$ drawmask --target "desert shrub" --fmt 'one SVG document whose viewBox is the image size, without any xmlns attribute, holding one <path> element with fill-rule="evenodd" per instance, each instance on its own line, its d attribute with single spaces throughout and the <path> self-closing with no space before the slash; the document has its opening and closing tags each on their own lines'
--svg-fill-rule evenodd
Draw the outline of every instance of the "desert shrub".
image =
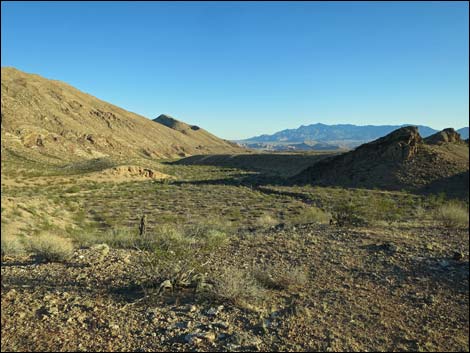
<svg viewBox="0 0 470 353">
<path fill-rule="evenodd" d="M 340 226 L 357 225 L 362 225 L 367 223 L 366 219 L 364 215 L 359 206 L 350 200 L 343 203 L 340 203 L 334 206 L 332 212 L 332 218 L 335 223 Z"/>
<path fill-rule="evenodd" d="M 446 201 L 446 197 L 445 193 L 442 192 L 438 194 L 439 195 L 433 194 L 429 195 L 426 199 L 426 203 L 429 207 L 433 208 L 437 208 L 445 204 Z"/>
<path fill-rule="evenodd" d="M 27 245 L 27 249 L 45 261 L 50 262 L 62 262 L 68 260 L 72 256 L 74 247 L 71 240 L 54 234 L 46 233 L 42 233 L 38 235 L 30 238 L 29 237 Z"/>
<path fill-rule="evenodd" d="M 95 241 L 100 243 L 104 243 L 108 245 L 113 248 L 120 248 L 127 249 L 136 247 L 139 243 L 139 238 L 137 232 L 127 228 L 117 228 L 108 230 L 100 234 L 95 235 Z"/>
<path fill-rule="evenodd" d="M 10 256 L 19 255 L 25 252 L 24 246 L 21 241 L 19 237 L 10 235 L 2 235 L 1 238 L 1 255 L 2 259 L 6 256 Z"/>
<path fill-rule="evenodd" d="M 204 259 L 216 248 L 223 245 L 227 239 L 226 233 L 216 229 L 209 228 L 203 225 L 180 226 L 170 225 L 163 225 L 156 229 L 154 233 L 146 235 L 145 239 L 139 240 L 138 246 L 142 251 L 142 257 L 140 262 L 141 270 L 145 277 L 145 286 L 150 288 L 164 280 L 169 280 L 175 286 L 182 286 L 195 285 L 204 271 L 205 264 Z"/>
<path fill-rule="evenodd" d="M 216 274 L 213 280 L 214 284 L 211 291 L 213 298 L 217 300 L 227 301 L 235 305 L 246 308 L 255 305 L 264 299 L 266 295 L 265 291 L 258 283 L 258 282 L 250 272 L 233 267 L 225 267 L 220 273 Z"/>
<path fill-rule="evenodd" d="M 385 221 L 388 223 L 390 223 L 401 220 L 404 216 L 405 205 L 400 202 L 395 201 L 390 195 L 385 194 L 369 199 L 365 206 L 366 212 L 365 210 L 366 217 L 369 222 L 380 221 Z"/>
<path fill-rule="evenodd" d="M 308 282 L 308 273 L 301 267 L 281 264 L 283 265 L 272 265 L 255 268 L 253 271 L 255 279 L 262 285 L 267 288 L 278 289 L 302 289 Z"/>
<path fill-rule="evenodd" d="M 324 211 L 316 207 L 312 206 L 307 208 L 302 209 L 298 214 L 292 217 L 290 221 L 295 224 L 318 223 L 328 223 L 332 217 L 330 213 Z"/>
<path fill-rule="evenodd" d="M 264 213 L 263 215 L 256 219 L 256 225 L 263 228 L 268 228 L 276 225 L 279 224 L 278 220 L 277 220 L 271 215 L 267 213 Z"/>
<path fill-rule="evenodd" d="M 460 228 L 469 227 L 469 218 L 468 207 L 461 203 L 456 201 L 452 201 L 443 204 L 436 208 L 435 213 L 435 218 L 441 223 L 445 226 L 451 228 Z"/>
</svg>

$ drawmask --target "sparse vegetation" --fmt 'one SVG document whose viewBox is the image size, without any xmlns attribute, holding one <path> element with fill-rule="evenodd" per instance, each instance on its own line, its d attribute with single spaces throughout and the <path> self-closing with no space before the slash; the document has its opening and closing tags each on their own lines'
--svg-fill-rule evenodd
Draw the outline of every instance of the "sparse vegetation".
<svg viewBox="0 0 470 353">
<path fill-rule="evenodd" d="M 202 274 L 204 273 L 205 259 L 214 249 L 223 245 L 227 239 L 227 235 L 219 230 L 200 225 L 186 226 L 174 226 L 166 225 L 160 227 L 153 233 L 138 241 L 138 246 L 142 251 L 142 259 L 140 263 L 142 271 L 145 275 L 144 286 L 151 288 L 165 280 L 169 280 L 173 286 L 183 286 L 196 285 Z"/>
<path fill-rule="evenodd" d="M 36 253 L 48 261 L 71 262 L 67 264 L 34 263 L 35 257 L 22 257 L 33 272 L 18 273 L 18 267 L 2 267 L 7 287 L 15 286 L 19 277 L 49 278 L 47 293 L 55 293 L 54 286 L 66 288 L 64 294 L 77 289 L 75 296 L 85 302 L 53 315 L 41 307 L 38 312 L 48 317 L 47 324 L 59 331 L 67 320 L 81 320 L 83 316 L 76 308 L 93 307 L 93 313 L 99 320 L 112 317 L 121 332 L 130 332 L 139 339 L 112 341 L 113 348 L 138 350 L 137 342 L 145 341 L 154 331 L 166 327 L 162 336 L 169 341 L 156 341 L 154 348 L 174 349 L 174 337 L 182 337 L 181 347 L 189 348 L 185 338 L 198 330 L 201 318 L 213 324 L 223 318 L 230 327 L 218 330 L 228 337 L 196 335 L 194 341 L 202 351 L 211 339 L 217 349 L 230 350 L 235 331 L 246 335 L 253 341 L 252 332 L 259 332 L 261 349 L 272 349 L 274 341 L 280 348 L 323 351 L 330 347 L 319 337 L 324 333 L 312 331 L 312 322 L 319 321 L 329 331 L 343 321 L 348 323 L 344 341 L 334 341 L 337 349 L 389 350 L 398 348 L 387 343 L 397 317 L 382 317 L 383 326 L 373 333 L 381 338 L 372 342 L 363 333 L 370 329 L 369 320 L 376 320 L 377 311 L 388 310 L 399 299 L 403 305 L 396 315 L 412 315 L 416 312 L 439 325 L 429 324 L 435 330 L 442 323 L 433 311 L 426 311 L 421 299 L 409 299 L 410 286 L 416 293 L 430 293 L 420 284 L 432 282 L 439 290 L 436 301 L 454 318 L 466 309 L 463 269 L 468 255 L 465 243 L 465 221 L 454 221 L 455 211 L 443 211 L 450 203 L 443 195 L 427 197 L 409 192 L 333 187 L 283 185 L 279 179 L 264 180 L 261 174 L 239 169 L 154 162 L 154 167 L 175 178 L 167 181 L 147 180 L 121 182 L 80 180 L 81 176 L 107 163 L 95 162 L 81 165 L 66 171 L 57 167 L 45 168 L 35 177 L 27 176 L 28 184 L 10 184 L 2 186 L 2 234 L 24 234 L 26 253 Z M 436 333 L 436 340 L 426 346 L 430 351 L 443 347 L 465 349 L 466 345 L 444 339 Z M 29 318 L 37 335 L 45 340 L 36 346 L 45 349 L 51 347 L 41 321 Z M 139 221 L 144 213 L 148 218 L 146 237 L 137 236 Z M 56 233 L 59 238 L 32 248 L 28 243 Z M 427 268 L 405 259 L 427 259 L 436 270 L 430 274 Z M 51 250 L 51 244 L 58 248 L 62 240 L 77 247 L 76 251 Z M 411 325 L 405 329 L 416 337 L 425 337 L 421 327 Z M 437 221 L 452 228 L 450 234 L 442 237 L 442 228 L 435 226 Z M 451 324 L 457 335 L 466 334 L 465 325 Z M 397 284 L 393 297 L 387 295 L 389 279 Z M 411 281 L 402 273 L 412 273 L 428 281 Z M 67 326 L 71 331 L 81 330 L 80 322 L 70 321 Z M 184 329 L 166 329 L 187 321 L 195 322 Z M 7 250 L 6 262 L 12 264 L 16 250 Z M 455 276 L 442 277 L 447 267 L 441 267 L 441 262 L 454 272 Z M 83 347 L 103 348 L 99 343 L 81 343 Z M 416 346 L 407 341 L 399 349 L 409 350 Z M 60 347 L 76 348 L 77 344 L 70 342 Z M 457 209 L 466 210 L 466 204 L 459 201 Z M 449 292 L 448 288 L 460 288 L 458 293 Z M 34 305 L 44 302 L 42 298 L 35 298 Z M 350 340 L 357 324 L 354 341 Z M 57 301 L 66 306 L 61 296 Z"/>
</svg>

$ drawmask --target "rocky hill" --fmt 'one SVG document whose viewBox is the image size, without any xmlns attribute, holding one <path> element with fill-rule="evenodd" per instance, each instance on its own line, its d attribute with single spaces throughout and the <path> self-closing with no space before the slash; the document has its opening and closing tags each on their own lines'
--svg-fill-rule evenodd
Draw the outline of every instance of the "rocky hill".
<svg viewBox="0 0 470 353">
<path fill-rule="evenodd" d="M 115 159 L 137 158 L 164 158 L 196 154 L 241 152 L 240 147 L 204 132 L 187 133 L 155 122 L 84 93 L 65 83 L 54 80 L 49 80 L 37 75 L 25 73 L 13 68 L 1 68 L 1 125 L 2 151 L 4 156 L 26 156 L 31 159 L 53 162 L 73 161 L 107 157 Z"/>
<path fill-rule="evenodd" d="M 459 134 L 452 129 L 446 129 L 423 140 L 416 127 L 408 126 L 396 130 L 386 136 L 369 143 L 364 144 L 352 151 L 336 156 L 322 160 L 292 178 L 293 183 L 310 183 L 324 185 L 339 185 L 349 187 L 375 187 L 392 190 L 399 190 L 404 189 L 437 192 L 449 192 L 454 195 L 468 194 L 469 149 L 467 144 L 461 141 Z M 447 181 L 454 181 L 451 185 Z"/>
<path fill-rule="evenodd" d="M 187 136 L 196 141 L 201 141 L 204 145 L 208 147 L 210 146 L 215 149 L 218 148 L 222 149 L 225 148 L 229 150 L 233 149 L 239 152 L 241 150 L 239 145 L 230 141 L 220 139 L 214 135 L 196 125 L 190 125 L 180 121 L 168 115 L 163 114 L 152 120 L 171 129 L 179 132 Z"/>
</svg>

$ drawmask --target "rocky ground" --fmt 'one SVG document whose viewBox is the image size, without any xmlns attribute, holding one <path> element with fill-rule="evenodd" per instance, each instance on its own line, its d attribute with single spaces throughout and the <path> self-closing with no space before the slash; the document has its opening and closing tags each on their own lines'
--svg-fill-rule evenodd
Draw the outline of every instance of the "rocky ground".
<svg viewBox="0 0 470 353">
<path fill-rule="evenodd" d="M 433 227 L 345 228 L 313 224 L 243 231 L 230 239 L 228 245 L 214 252 L 207 260 L 209 276 L 222 268 L 234 267 L 243 269 L 272 264 L 283 267 L 296 266 L 304 268 L 308 278 L 302 287 L 284 289 L 265 288 L 260 302 L 252 306 L 243 306 L 201 295 L 194 296 L 191 290 L 179 289 L 146 296 L 135 280 L 143 276 L 136 264 L 140 255 L 139 251 L 113 249 L 109 252 L 91 248 L 77 250 L 72 259 L 64 263 L 41 263 L 30 257 L 4 259 L 1 268 L 2 276 L 1 351 L 267 351 L 336 351 L 340 350 L 375 351 L 469 351 L 469 248 L 468 229 L 454 230 Z"/>
</svg>

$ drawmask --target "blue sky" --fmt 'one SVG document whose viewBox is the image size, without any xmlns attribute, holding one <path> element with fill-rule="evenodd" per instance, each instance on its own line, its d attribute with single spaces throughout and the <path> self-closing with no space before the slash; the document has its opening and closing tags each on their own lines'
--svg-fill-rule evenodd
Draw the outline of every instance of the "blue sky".
<svg viewBox="0 0 470 353">
<path fill-rule="evenodd" d="M 186 122 L 199 125 L 223 138 L 239 139 L 314 123 L 391 124 L 413 123 L 439 128 L 469 126 L 469 6 L 467 2 L 243 2 L 103 2 L 1 2 L 1 64 L 66 82 L 99 98 L 150 118 L 166 113 Z"/>
</svg>

